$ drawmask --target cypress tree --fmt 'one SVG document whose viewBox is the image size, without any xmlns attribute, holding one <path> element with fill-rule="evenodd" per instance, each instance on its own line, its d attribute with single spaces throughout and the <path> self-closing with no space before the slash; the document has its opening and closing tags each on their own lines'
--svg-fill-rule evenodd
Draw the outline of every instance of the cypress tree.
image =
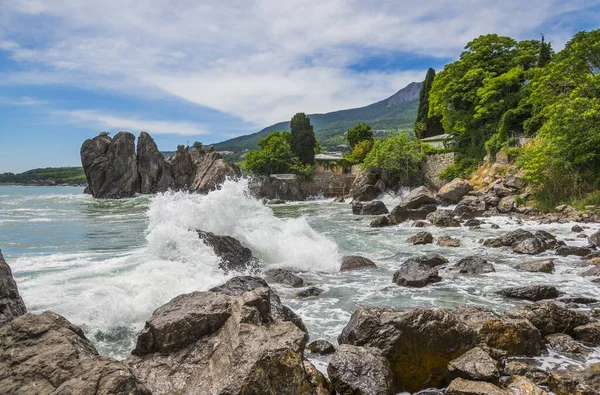
<svg viewBox="0 0 600 395">
<path fill-rule="evenodd" d="M 415 132 L 419 138 L 424 138 L 433 136 L 443 134 L 444 130 L 441 124 L 441 116 L 428 117 L 429 107 L 429 94 L 436 74 L 434 68 L 428 68 L 419 96 L 419 103 L 417 112 L 417 116 L 415 124 Z"/>
<path fill-rule="evenodd" d="M 290 146 L 295 155 L 305 164 L 314 165 L 315 149 L 317 145 L 317 141 L 315 136 L 313 127 L 308 116 L 304 113 L 298 113 L 292 117 L 290 124 L 291 137 L 290 142 Z"/>
<path fill-rule="evenodd" d="M 543 34 L 542 33 L 541 38 L 540 47 L 538 59 L 538 67 L 544 67 L 550 62 L 552 54 L 551 53 L 551 44 L 545 42 L 545 38 Z"/>
</svg>

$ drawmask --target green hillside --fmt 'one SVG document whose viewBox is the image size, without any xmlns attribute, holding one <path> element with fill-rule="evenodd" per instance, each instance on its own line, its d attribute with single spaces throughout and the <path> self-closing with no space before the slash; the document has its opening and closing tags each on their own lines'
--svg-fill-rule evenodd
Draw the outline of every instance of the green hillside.
<svg viewBox="0 0 600 395">
<path fill-rule="evenodd" d="M 318 140 L 323 147 L 334 146 L 340 143 L 341 137 L 346 130 L 361 122 L 368 123 L 374 130 L 395 129 L 412 129 L 416 118 L 421 83 L 413 82 L 390 97 L 381 101 L 364 107 L 338 111 L 322 114 L 309 114 Z M 289 130 L 289 121 L 277 123 L 256 133 L 239 137 L 221 142 L 213 145 L 218 150 L 225 150 L 240 152 L 246 149 L 257 149 L 257 142 L 272 132 L 280 130 Z"/>
<path fill-rule="evenodd" d="M 0 174 L 0 183 L 13 183 L 17 184 L 26 183 L 33 180 L 46 180 L 53 181 L 58 184 L 64 184 L 75 185 L 84 184 L 86 180 L 82 167 L 67 167 L 53 168 L 41 168 L 29 170 L 25 172 L 17 174 L 11 173 L 6 173 Z"/>
</svg>

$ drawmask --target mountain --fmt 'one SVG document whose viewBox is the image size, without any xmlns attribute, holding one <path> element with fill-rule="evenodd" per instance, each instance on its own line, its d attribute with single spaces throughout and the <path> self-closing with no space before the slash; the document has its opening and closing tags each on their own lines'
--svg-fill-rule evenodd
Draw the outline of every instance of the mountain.
<svg viewBox="0 0 600 395">
<path fill-rule="evenodd" d="M 374 130 L 391 129 L 412 129 L 416 118 L 419 95 L 422 83 L 413 82 L 386 99 L 364 107 L 337 111 L 323 114 L 309 114 L 317 138 L 323 147 L 332 146 L 342 143 L 343 134 L 348 129 L 361 122 L 368 123 Z M 289 130 L 289 121 L 275 124 L 252 134 L 238 137 L 215 144 L 214 149 L 240 152 L 246 149 L 257 149 L 257 142 L 274 131 Z"/>
</svg>

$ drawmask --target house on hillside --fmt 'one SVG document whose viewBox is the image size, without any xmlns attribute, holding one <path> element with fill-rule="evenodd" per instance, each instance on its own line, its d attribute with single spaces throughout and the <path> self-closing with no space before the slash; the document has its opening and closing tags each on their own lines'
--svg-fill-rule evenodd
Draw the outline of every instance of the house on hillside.
<svg viewBox="0 0 600 395">
<path fill-rule="evenodd" d="M 343 159 L 341 154 L 335 153 L 322 153 L 315 155 L 315 167 L 314 174 L 332 173 L 339 174 L 344 174 L 351 173 L 351 170 L 350 166 L 345 166 Z"/>
<path fill-rule="evenodd" d="M 420 139 L 420 141 L 429 145 L 432 147 L 437 148 L 443 148 L 445 147 L 445 143 L 450 142 L 451 138 L 453 137 L 449 134 L 444 134 L 440 135 L 434 136 L 428 138 Z"/>
</svg>

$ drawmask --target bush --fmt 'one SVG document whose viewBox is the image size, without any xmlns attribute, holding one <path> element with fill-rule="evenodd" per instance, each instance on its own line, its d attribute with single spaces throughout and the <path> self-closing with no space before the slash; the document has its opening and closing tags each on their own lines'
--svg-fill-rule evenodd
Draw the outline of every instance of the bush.
<svg viewBox="0 0 600 395">
<path fill-rule="evenodd" d="M 451 181 L 455 178 L 469 178 L 471 174 L 476 168 L 479 164 L 479 161 L 477 159 L 465 157 L 459 157 L 454 164 L 449 166 L 440 173 L 439 178 L 445 181 Z"/>
<path fill-rule="evenodd" d="M 393 137 L 377 140 L 374 145 L 372 150 L 368 153 L 362 165 L 363 168 L 369 168 L 373 167 L 385 170 L 397 176 L 405 181 L 420 177 L 420 165 L 424 158 L 420 145 L 417 141 L 411 140 L 406 135 L 400 135 Z"/>
<path fill-rule="evenodd" d="M 363 140 L 356 144 L 352 150 L 351 154 L 343 157 L 345 160 L 349 162 L 354 164 L 358 164 L 363 163 L 366 157 L 373 148 L 374 144 L 374 140 Z"/>
</svg>

